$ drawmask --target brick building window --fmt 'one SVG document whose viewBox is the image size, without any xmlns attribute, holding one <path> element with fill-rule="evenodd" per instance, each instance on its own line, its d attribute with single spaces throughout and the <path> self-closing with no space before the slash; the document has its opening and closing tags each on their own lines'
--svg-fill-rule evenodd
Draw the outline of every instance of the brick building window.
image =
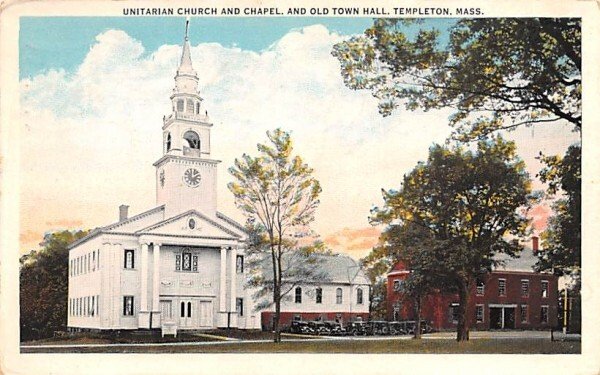
<svg viewBox="0 0 600 375">
<path fill-rule="evenodd" d="M 394 280 L 393 286 L 393 290 L 396 292 L 399 292 L 401 288 L 401 281 L 399 280 Z"/>
<path fill-rule="evenodd" d="M 543 298 L 547 298 L 548 296 L 548 294 L 549 284 L 547 280 L 542 280 L 541 283 L 541 297 Z"/>
<path fill-rule="evenodd" d="M 322 302 L 322 288 L 317 288 L 316 291 L 316 302 L 317 304 L 321 304 Z"/>
<path fill-rule="evenodd" d="M 124 255 L 124 268 L 127 269 L 133 269 L 134 267 L 134 250 L 125 250 Z"/>
<path fill-rule="evenodd" d="M 296 287 L 295 290 L 295 303 L 302 303 L 302 288 L 300 287 Z"/>
<path fill-rule="evenodd" d="M 484 322 L 484 305 L 476 305 L 475 314 L 477 323 L 481 323 Z"/>
<path fill-rule="evenodd" d="M 540 323 L 548 323 L 548 317 L 549 307 L 546 305 L 542 306 L 541 305 L 540 319 Z"/>
<path fill-rule="evenodd" d="M 476 284 L 476 294 L 479 295 L 484 295 L 485 289 L 485 283 L 483 280 L 479 279 L 477 279 Z"/>
<path fill-rule="evenodd" d="M 521 323 L 527 323 L 529 319 L 529 312 L 528 305 L 521 305 L 520 308 L 520 319 Z"/>
<path fill-rule="evenodd" d="M 132 296 L 124 296 L 123 299 L 123 315 L 126 316 L 133 316 L 134 314 L 134 306 L 133 301 L 134 303 L 134 297 Z"/>
<path fill-rule="evenodd" d="M 453 303 L 449 306 L 448 315 L 449 322 L 456 324 L 458 323 L 458 310 L 459 304 L 457 303 Z"/>
<path fill-rule="evenodd" d="M 529 280 L 521 280 L 521 296 L 524 297 L 529 297 Z"/>
<path fill-rule="evenodd" d="M 498 292 L 499 296 L 506 296 L 506 279 L 499 279 L 498 282 Z"/>
</svg>

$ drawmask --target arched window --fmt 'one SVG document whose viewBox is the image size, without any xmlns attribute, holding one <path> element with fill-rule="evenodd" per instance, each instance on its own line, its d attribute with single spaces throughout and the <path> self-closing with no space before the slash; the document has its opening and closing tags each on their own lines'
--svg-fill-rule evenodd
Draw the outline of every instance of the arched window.
<svg viewBox="0 0 600 375">
<path fill-rule="evenodd" d="M 187 316 L 188 318 L 191 317 L 191 311 L 192 305 L 191 307 L 191 302 L 188 302 L 187 305 L 188 309 L 187 312 Z"/>
<path fill-rule="evenodd" d="M 193 149 L 200 149 L 200 142 L 198 134 L 192 131 L 188 131 L 184 133 L 183 137 L 187 142 L 189 147 Z"/>
<path fill-rule="evenodd" d="M 343 298 L 343 293 L 341 288 L 337 288 L 336 291 L 336 304 L 342 304 Z"/>
<path fill-rule="evenodd" d="M 195 113 L 198 114 L 200 113 L 200 104 L 198 101 L 196 104 L 196 109 Z"/>
<path fill-rule="evenodd" d="M 184 101 L 183 99 L 179 99 L 178 101 L 177 99 L 177 111 L 179 112 L 183 112 L 184 110 Z"/>
<path fill-rule="evenodd" d="M 181 302 L 181 308 L 180 315 L 181 317 L 185 317 L 185 302 Z"/>
<path fill-rule="evenodd" d="M 321 289 L 320 287 L 316 289 L 316 302 L 317 304 L 321 304 L 322 302 L 322 287 Z"/>
<path fill-rule="evenodd" d="M 166 143 L 166 151 L 168 152 L 170 150 L 171 146 L 171 137 L 170 133 L 167 134 Z"/>
<path fill-rule="evenodd" d="M 363 304 L 363 290 L 359 288 L 358 290 L 357 288 L 357 304 Z"/>
<path fill-rule="evenodd" d="M 302 288 L 300 287 L 296 287 L 295 292 L 295 303 L 302 303 Z"/>
<path fill-rule="evenodd" d="M 186 108 L 186 112 L 189 113 L 193 113 L 194 111 L 194 104 L 193 100 L 189 99 L 187 99 Z"/>
</svg>

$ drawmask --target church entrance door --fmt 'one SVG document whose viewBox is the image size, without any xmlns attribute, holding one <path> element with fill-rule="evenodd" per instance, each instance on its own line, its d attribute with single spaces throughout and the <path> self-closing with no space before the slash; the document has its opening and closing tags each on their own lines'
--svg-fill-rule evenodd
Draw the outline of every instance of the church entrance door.
<svg viewBox="0 0 600 375">
<path fill-rule="evenodd" d="M 210 301 L 200 301 L 200 306 L 199 310 L 200 314 L 200 326 L 204 328 L 207 327 L 212 327 L 213 325 L 213 313 L 212 302 Z"/>
<path fill-rule="evenodd" d="M 180 300 L 180 313 L 179 328 L 195 328 L 194 320 L 196 312 L 195 313 L 194 301 L 190 300 Z"/>
</svg>

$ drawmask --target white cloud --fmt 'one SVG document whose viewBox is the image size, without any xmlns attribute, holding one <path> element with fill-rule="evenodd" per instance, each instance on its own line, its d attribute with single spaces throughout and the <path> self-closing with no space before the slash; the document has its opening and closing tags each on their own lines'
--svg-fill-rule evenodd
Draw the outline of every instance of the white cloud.
<svg viewBox="0 0 600 375">
<path fill-rule="evenodd" d="M 398 187 L 403 174 L 427 156 L 428 147 L 435 142 L 442 142 L 450 132 L 447 122 L 448 111 L 401 112 L 384 119 L 377 112 L 375 99 L 367 92 L 351 91 L 343 85 L 337 60 L 330 55 L 332 45 L 343 38 L 322 26 L 316 25 L 290 32 L 263 52 L 257 53 L 210 43 L 193 46 L 192 51 L 194 66 L 200 77 L 200 90 L 214 125 L 212 133 L 212 157 L 222 160 L 219 175 L 219 202 L 222 210 L 239 218 L 226 184 L 230 180 L 226 170 L 242 152 L 256 154 L 256 143 L 266 141 L 265 131 L 279 127 L 292 131 L 297 150 L 313 168 L 323 187 L 322 203 L 315 228 L 324 236 L 347 227 L 358 228 L 366 226 L 370 205 L 381 203 L 380 188 Z M 47 221 L 81 220 L 86 228 L 103 225 L 117 218 L 117 206 L 122 203 L 130 204 L 134 213 L 153 207 L 155 198 L 153 162 L 161 156 L 161 136 L 162 116 L 169 113 L 173 79 L 180 57 L 181 46 L 164 46 L 146 56 L 142 44 L 120 30 L 109 30 L 97 36 L 96 42 L 78 69 L 72 75 L 61 71 L 52 71 L 20 82 L 24 124 L 21 135 L 22 165 L 22 230 L 45 231 Z"/>
</svg>

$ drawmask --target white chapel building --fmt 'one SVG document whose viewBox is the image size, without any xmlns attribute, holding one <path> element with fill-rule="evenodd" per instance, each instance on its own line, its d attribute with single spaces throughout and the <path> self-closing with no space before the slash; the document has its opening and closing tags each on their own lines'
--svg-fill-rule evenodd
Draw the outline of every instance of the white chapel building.
<svg viewBox="0 0 600 375">
<path fill-rule="evenodd" d="M 171 323 L 179 329 L 201 329 L 223 327 L 250 329 L 261 327 L 260 314 L 255 312 L 250 291 L 245 289 L 244 250 L 246 235 L 243 227 L 217 210 L 217 169 L 219 161 L 211 158 L 211 130 L 213 125 L 207 115 L 198 92 L 198 77 L 192 66 L 187 30 L 180 65 L 175 76 L 175 86 L 171 95 L 172 113 L 163 119 L 163 156 L 154 163 L 156 170 L 156 207 L 134 216 L 128 216 L 128 206 L 121 206 L 118 222 L 93 230 L 90 234 L 71 245 L 69 253 L 68 312 L 68 328 L 73 329 L 115 330 L 160 328 L 163 323 Z"/>
</svg>

